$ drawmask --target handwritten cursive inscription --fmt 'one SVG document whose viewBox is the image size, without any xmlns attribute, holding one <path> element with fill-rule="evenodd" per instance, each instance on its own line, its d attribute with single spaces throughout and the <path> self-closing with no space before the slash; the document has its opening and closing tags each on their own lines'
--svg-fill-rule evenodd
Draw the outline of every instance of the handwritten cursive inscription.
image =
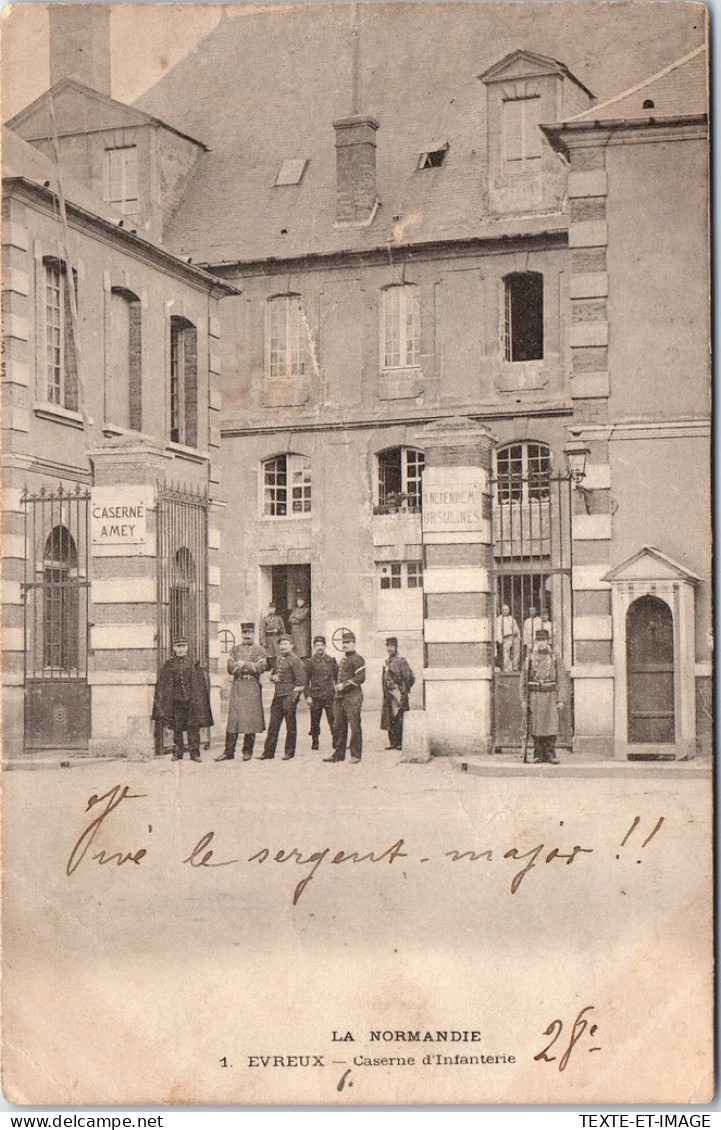
<svg viewBox="0 0 721 1130">
<path fill-rule="evenodd" d="M 131 794 L 128 786 L 117 785 L 101 796 L 94 794 L 89 797 L 85 812 L 89 812 L 102 802 L 106 802 L 100 812 L 85 828 L 78 838 L 69 855 L 66 866 L 66 873 L 69 877 L 75 872 L 85 857 L 100 828 L 108 816 L 120 806 L 126 799 L 138 799 L 148 794 Z M 117 852 L 109 854 L 102 850 L 92 857 L 101 865 L 113 861 L 119 865 L 126 862 L 140 863 L 147 853 L 146 849 L 140 848 L 133 852 Z"/>
<path fill-rule="evenodd" d="M 558 1072 L 563 1072 L 568 1065 L 572 1053 L 577 1044 L 586 1033 L 591 1040 L 595 1036 L 599 1026 L 587 1019 L 585 1014 L 595 1010 L 595 1006 L 589 1005 L 581 1009 L 574 1021 L 568 1044 L 562 1043 L 556 1050 L 560 1052 L 563 1048 L 563 1053 L 559 1058 L 555 1055 L 548 1055 L 550 1049 L 555 1046 L 563 1034 L 563 1022 L 559 1019 L 554 1019 L 545 1031 L 543 1035 L 552 1037 L 550 1041 L 539 1053 L 534 1056 L 534 1060 L 550 1063 L 554 1062 L 558 1059 Z M 585 1048 L 589 1052 L 601 1050 L 600 1046 L 595 1045 Z"/>
<path fill-rule="evenodd" d="M 313 852 L 305 858 L 296 847 L 288 851 L 279 850 L 273 857 L 273 861 L 277 863 L 294 862 L 301 866 L 313 864 L 310 872 L 296 886 L 293 898 L 293 905 L 297 904 L 303 892 L 314 876 L 317 869 L 330 854 L 329 848 Z M 337 851 L 328 862 L 337 865 L 349 862 L 356 863 L 369 863 L 373 864 L 386 861 L 391 865 L 396 858 L 408 858 L 408 853 L 401 850 L 404 845 L 404 839 L 400 838 L 390 847 L 378 855 L 373 851 L 362 854 L 356 851 L 349 852 Z M 248 862 L 264 863 L 271 855 L 269 848 L 263 848 L 249 858 Z"/>
</svg>

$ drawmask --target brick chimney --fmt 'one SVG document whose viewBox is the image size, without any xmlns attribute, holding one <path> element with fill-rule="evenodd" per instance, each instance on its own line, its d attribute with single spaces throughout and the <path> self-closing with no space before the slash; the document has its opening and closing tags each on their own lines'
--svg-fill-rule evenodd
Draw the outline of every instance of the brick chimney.
<svg viewBox="0 0 721 1130">
<path fill-rule="evenodd" d="M 371 221 L 378 202 L 376 187 L 376 146 L 375 135 L 380 123 L 370 116 L 354 115 L 334 122 L 336 134 L 337 204 L 337 224 L 362 224 Z"/>
<path fill-rule="evenodd" d="M 63 78 L 73 77 L 99 92 L 111 95 L 110 22 L 110 4 L 66 3 L 49 4 L 50 38 L 50 77 L 51 85 Z"/>
</svg>

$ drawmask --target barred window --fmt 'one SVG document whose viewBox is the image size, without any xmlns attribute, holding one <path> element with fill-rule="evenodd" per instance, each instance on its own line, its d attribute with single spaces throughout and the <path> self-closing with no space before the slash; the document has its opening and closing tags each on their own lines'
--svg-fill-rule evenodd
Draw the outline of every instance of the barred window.
<svg viewBox="0 0 721 1130">
<path fill-rule="evenodd" d="M 290 294 L 277 296 L 268 300 L 267 311 L 267 359 L 266 370 L 269 377 L 275 379 L 292 379 L 303 375 L 305 371 L 301 341 L 301 327 L 302 319 L 301 300 L 299 295 Z"/>
<path fill-rule="evenodd" d="M 551 468 L 550 448 L 544 443 L 524 441 L 504 445 L 496 450 L 496 465 L 498 501 L 504 503 L 517 502 L 540 501 L 548 499 Z"/>
<path fill-rule="evenodd" d="M 286 455 L 264 461 L 262 465 L 263 487 L 262 512 L 266 517 L 299 517 L 311 512 L 312 499 L 311 488 L 311 464 L 307 457 L 296 455 Z"/>
<path fill-rule="evenodd" d="M 420 362 L 420 303 L 418 286 L 406 284 L 387 287 L 382 292 L 381 354 L 383 359 L 383 369 L 391 369 L 417 367 Z"/>
<path fill-rule="evenodd" d="M 74 671 L 78 667 L 79 645 L 79 590 L 77 584 L 77 552 L 74 540 L 65 526 L 59 525 L 54 527 L 45 544 L 43 567 L 43 664 L 46 669 L 59 674 Z"/>
</svg>

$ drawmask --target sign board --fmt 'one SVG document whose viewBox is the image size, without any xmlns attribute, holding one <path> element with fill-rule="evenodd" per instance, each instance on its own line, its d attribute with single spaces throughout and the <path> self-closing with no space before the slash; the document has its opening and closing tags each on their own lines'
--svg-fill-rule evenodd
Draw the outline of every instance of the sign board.
<svg viewBox="0 0 721 1130">
<path fill-rule="evenodd" d="M 430 467 L 423 472 L 423 533 L 462 532 L 480 532 L 483 528 L 483 498 L 487 481 L 485 473 L 481 468 L 467 467 Z"/>
<path fill-rule="evenodd" d="M 146 488 L 134 486 L 119 485 L 98 487 L 93 488 L 91 494 L 90 519 L 91 544 L 95 547 L 108 546 L 145 546 L 147 539 L 147 519 L 148 501 Z"/>
</svg>

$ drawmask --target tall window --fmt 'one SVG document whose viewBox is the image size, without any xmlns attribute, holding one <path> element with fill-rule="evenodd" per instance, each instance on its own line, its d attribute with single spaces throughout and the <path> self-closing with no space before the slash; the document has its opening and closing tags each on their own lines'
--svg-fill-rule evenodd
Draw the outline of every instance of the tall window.
<svg viewBox="0 0 721 1130">
<path fill-rule="evenodd" d="M 537 165 L 542 155 L 542 138 L 539 126 L 541 118 L 541 100 L 539 96 L 503 101 L 502 106 L 503 136 L 503 158 L 510 171 L 528 171 Z"/>
<path fill-rule="evenodd" d="M 520 362 L 542 359 L 544 355 L 544 324 L 543 275 L 535 272 L 509 274 L 504 280 L 504 342 L 505 360 L 511 362 Z"/>
<path fill-rule="evenodd" d="M 300 296 L 291 294 L 277 296 L 269 300 L 267 311 L 267 372 L 270 377 L 276 379 L 289 379 L 303 375 L 305 371 L 305 364 L 303 358 L 301 328 L 302 316 Z"/>
<path fill-rule="evenodd" d="M 138 212 L 138 172 L 137 147 L 133 145 L 105 150 L 104 184 L 104 199 L 125 216 L 135 216 Z"/>
<path fill-rule="evenodd" d="M 45 544 L 43 566 L 43 665 L 52 673 L 70 672 L 77 668 L 79 651 L 79 592 L 77 584 L 77 552 L 74 540 L 65 525 L 54 526 Z"/>
<path fill-rule="evenodd" d="M 262 508 L 264 516 L 273 517 L 298 517 L 311 513 L 311 464 L 308 458 L 298 455 L 286 455 L 267 460 L 262 464 L 263 484 L 263 493 Z"/>
<path fill-rule="evenodd" d="M 46 396 L 48 401 L 73 411 L 78 409 L 77 373 L 70 288 L 67 265 L 61 260 L 49 258 L 43 261 L 45 288 L 45 354 Z M 73 272 L 73 286 L 76 286 L 76 278 Z"/>
<path fill-rule="evenodd" d="M 424 453 L 418 449 L 407 447 L 398 447 L 385 450 L 377 455 L 378 483 L 378 506 L 382 509 L 400 509 L 414 511 L 419 511 L 421 507 L 421 487 L 424 464 Z"/>
<path fill-rule="evenodd" d="M 420 304 L 418 286 L 408 284 L 388 287 L 382 291 L 382 341 L 381 346 L 384 369 L 416 367 L 420 364 Z"/>
<path fill-rule="evenodd" d="M 496 450 L 496 465 L 498 501 L 505 503 L 513 502 L 542 501 L 549 498 L 549 480 L 551 472 L 551 460 L 550 449 L 547 444 L 529 441 L 505 444 Z"/>
<path fill-rule="evenodd" d="M 197 332 L 195 327 L 183 317 L 171 317 L 170 363 L 170 441 L 193 447 L 198 446 L 198 382 L 197 359 Z"/>
<path fill-rule="evenodd" d="M 134 430 L 141 430 L 141 306 L 137 296 L 122 288 L 113 288 L 111 292 L 110 309 L 110 355 L 107 375 L 105 417 L 107 423 Z"/>
</svg>

